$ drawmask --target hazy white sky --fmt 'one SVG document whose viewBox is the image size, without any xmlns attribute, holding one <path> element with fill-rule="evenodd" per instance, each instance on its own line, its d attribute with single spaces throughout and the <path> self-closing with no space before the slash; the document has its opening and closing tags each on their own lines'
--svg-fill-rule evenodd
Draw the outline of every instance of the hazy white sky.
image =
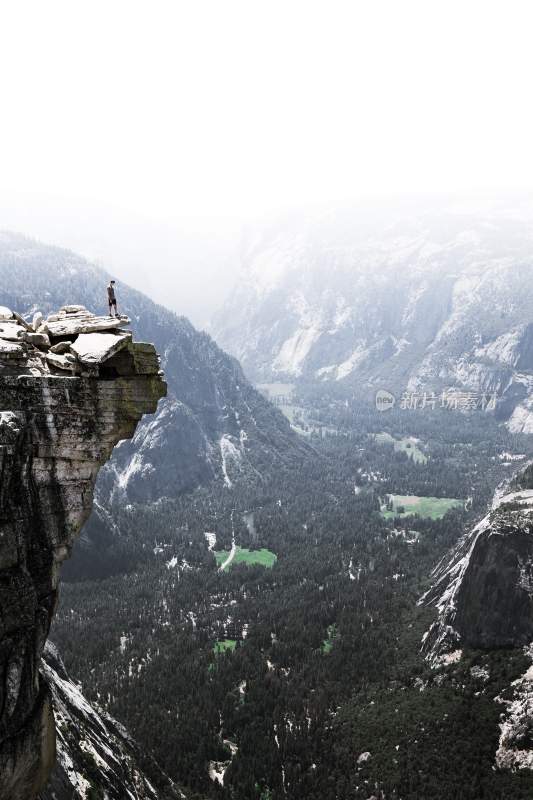
<svg viewBox="0 0 533 800">
<path fill-rule="evenodd" d="M 531 102 L 533 70 L 533 4 L 528 0 L 350 0 L 142 0 L 53 0 L 3 3 L 0 12 L 0 67 L 2 79 L 0 142 L 0 187 L 6 209 L 15 191 L 18 205 L 33 209 L 29 232 L 44 236 L 47 229 L 39 214 L 54 196 L 53 205 L 109 210 L 192 232 L 236 229 L 242 220 L 312 201 L 339 202 L 346 198 L 407 192 L 533 187 L 533 106 Z M 1 228 L 15 224 L 7 211 Z M 89 234 L 79 219 L 80 240 Z"/>
</svg>

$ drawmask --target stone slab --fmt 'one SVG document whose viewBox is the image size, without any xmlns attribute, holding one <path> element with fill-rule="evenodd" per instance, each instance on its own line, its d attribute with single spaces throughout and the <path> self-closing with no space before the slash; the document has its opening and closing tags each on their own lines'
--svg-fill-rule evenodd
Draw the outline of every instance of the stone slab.
<svg viewBox="0 0 533 800">
<path fill-rule="evenodd" d="M 25 330 L 24 328 L 14 321 L 0 321 L 0 338 L 6 340 L 15 342 L 20 341 Z"/>
<path fill-rule="evenodd" d="M 122 325 L 129 324 L 129 320 L 123 318 L 87 316 L 77 318 L 73 315 L 66 315 L 65 317 L 54 321 L 47 320 L 46 325 L 47 331 L 52 338 L 65 337 L 74 337 L 86 333 L 114 330 Z"/>
<path fill-rule="evenodd" d="M 131 341 L 131 333 L 127 332 L 119 334 L 105 333 L 82 333 L 77 338 L 70 346 L 70 350 L 76 355 L 81 363 L 86 364 L 99 364 L 104 362 L 120 350 L 127 346 L 128 342 Z"/>
</svg>

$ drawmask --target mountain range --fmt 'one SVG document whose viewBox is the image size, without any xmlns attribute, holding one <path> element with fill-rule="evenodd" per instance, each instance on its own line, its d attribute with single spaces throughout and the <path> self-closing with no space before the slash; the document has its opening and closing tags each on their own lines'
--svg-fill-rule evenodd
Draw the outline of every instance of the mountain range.
<svg viewBox="0 0 533 800">
<path fill-rule="evenodd" d="M 273 572 L 276 588 L 269 602 L 259 572 L 252 582 L 257 592 L 257 618 L 249 613 L 241 631 L 222 602 L 223 629 L 219 632 L 210 616 L 218 612 L 220 587 L 233 578 L 208 562 L 210 551 L 195 562 L 168 556 L 159 544 L 157 525 L 172 524 L 177 538 L 194 551 L 198 531 L 188 533 L 194 504 L 210 506 L 223 547 L 229 547 L 229 524 L 233 532 L 231 556 L 235 549 L 234 503 L 249 509 L 247 486 L 266 484 L 276 475 L 294 476 L 294 493 L 300 466 L 311 462 L 318 475 L 332 466 L 309 458 L 313 450 L 250 382 L 287 382 L 327 397 L 332 389 L 346 395 L 387 389 L 398 394 L 453 389 L 497 396 L 496 412 L 516 434 L 533 432 L 533 290 L 530 284 L 533 229 L 519 214 L 480 217 L 456 213 L 440 219 L 429 214 L 387 225 L 333 214 L 317 221 L 294 218 L 248 239 L 243 250 L 243 275 L 233 296 L 217 316 L 212 330 L 233 357 L 191 324 L 127 286 L 118 285 L 119 311 L 130 316 L 135 338 L 155 343 L 169 389 L 154 415 L 141 420 L 133 439 L 120 444 L 98 478 L 93 514 L 63 573 L 72 579 L 114 576 L 108 586 L 118 593 L 108 618 L 99 605 L 107 636 L 119 643 L 117 653 L 102 658 L 98 668 L 118 676 L 115 665 L 130 659 L 117 693 L 116 717 L 126 711 L 146 746 L 146 730 L 132 711 L 132 697 L 119 695 L 134 673 L 130 656 L 122 652 L 132 640 L 142 655 L 140 676 L 151 658 L 150 636 L 169 636 L 154 662 L 153 673 L 157 677 L 168 659 L 170 671 L 163 680 L 143 678 L 147 698 L 162 692 L 161 708 L 168 714 L 166 692 L 179 657 L 173 649 L 175 636 L 189 636 L 209 648 L 216 637 L 213 665 L 221 642 L 252 641 L 247 632 L 278 596 L 281 571 Z M 440 563 L 424 601 L 437 605 L 439 613 L 423 642 L 429 669 L 454 672 L 473 649 L 495 654 L 502 647 L 521 648 L 531 637 L 531 473 L 498 492 L 493 509 Z M 181 797 L 181 793 L 120 724 L 103 708 L 90 706 L 53 647 L 48 647 L 42 668 L 52 689 L 59 730 L 59 760 L 43 800 L 107 796 L 120 798 L 121 787 L 142 800 Z M 107 273 L 74 254 L 9 233 L 0 235 L 0 302 L 30 319 L 66 303 L 82 303 L 98 313 L 106 310 Z M 502 723 L 496 763 L 499 768 L 528 766 L 531 677 L 529 671 L 506 688 L 515 691 Z M 262 527 L 271 526 L 272 546 L 278 558 L 295 534 L 302 512 L 295 497 L 293 525 L 278 522 L 285 511 L 279 486 L 277 501 L 269 488 L 256 504 Z M 196 606 L 188 612 L 192 632 L 182 624 L 182 606 L 163 627 L 157 604 L 166 612 L 184 598 L 203 569 L 211 582 L 211 595 L 199 576 L 196 589 L 209 610 L 204 624 Z M 212 766 L 227 756 L 217 703 L 213 718 L 223 746 L 212 741 L 187 763 Z M 367 548 L 372 546 L 369 531 L 379 523 L 371 497 L 357 487 L 354 495 L 365 508 L 364 535 Z M 314 647 L 314 659 L 336 647 L 336 617 L 326 617 L 322 626 L 330 638 Z M 221 661 L 241 707 L 245 682 L 230 660 Z M 194 657 L 195 680 L 208 681 L 210 698 L 217 668 Z M 360 574 L 348 558 L 346 588 L 356 607 Z M 230 782 L 249 756 L 244 731 L 238 746 L 243 753 L 234 764 L 223 760 Z M 83 615 L 94 614 L 91 581 L 66 596 L 85 597 Z M 113 615 L 124 604 L 136 635 L 122 634 Z M 129 572 L 145 557 L 150 566 L 135 573 L 142 585 L 129 596 Z M 99 679 L 83 666 L 85 687 L 99 699 Z M 251 599 L 245 576 L 235 573 L 236 596 Z M 416 492 L 417 469 L 402 467 L 402 478 L 415 484 L 401 489 Z M 450 515 L 439 529 L 453 540 L 456 523 Z M 171 743 L 169 761 L 158 760 L 171 776 L 177 747 Z M 401 591 L 404 568 L 398 567 L 390 584 Z M 418 562 L 408 542 L 397 557 Z M 68 649 L 68 624 L 63 613 L 61 647 Z M 474 664 L 469 680 L 485 680 L 483 671 Z M 372 449 L 362 435 L 360 452 L 372 459 Z M 487 466 L 483 432 L 476 451 Z M 189 492 L 193 506 L 171 505 Z M 397 466 L 392 452 L 379 470 Z M 308 575 L 298 566 L 298 580 L 307 586 Z M 207 509 L 201 531 L 211 531 Z M 283 619 L 292 608 L 290 601 L 280 609 Z M 321 534 L 337 530 L 337 517 Z M 312 557 L 305 538 L 301 556 Z M 270 643 L 274 642 L 270 621 L 265 629 Z M 343 632 L 338 648 L 350 641 Z M 413 704 L 420 690 L 414 680 Z M 367 744 L 358 759 L 371 753 Z"/>
<path fill-rule="evenodd" d="M 395 393 L 451 389 L 497 395 L 498 415 L 509 420 L 513 431 L 533 431 L 532 405 L 529 400 L 533 387 L 533 225 L 530 215 L 514 208 L 482 213 L 451 207 L 445 212 L 405 212 L 378 216 L 347 211 L 314 216 L 293 216 L 250 233 L 243 243 L 241 275 L 233 293 L 213 320 L 212 331 L 218 342 L 240 360 L 247 375 L 258 382 L 280 381 L 320 384 L 345 390 L 372 393 L 379 387 Z"/>
</svg>

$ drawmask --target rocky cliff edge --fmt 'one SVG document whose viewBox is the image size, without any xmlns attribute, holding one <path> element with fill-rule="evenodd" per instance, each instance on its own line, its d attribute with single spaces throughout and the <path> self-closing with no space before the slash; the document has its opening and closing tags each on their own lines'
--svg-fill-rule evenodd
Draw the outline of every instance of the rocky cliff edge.
<svg viewBox="0 0 533 800">
<path fill-rule="evenodd" d="M 0 308 L 0 799 L 32 800 L 46 783 L 55 758 L 55 727 L 50 691 L 40 672 L 41 658 L 56 605 L 60 565 L 69 555 L 75 539 L 91 510 L 94 484 L 100 467 L 105 463 L 118 441 L 131 438 L 142 415 L 156 411 L 158 400 L 167 393 L 154 345 L 134 342 L 126 318 L 97 317 L 81 306 L 66 306 L 46 319 L 36 314 L 31 324 L 7 308 Z"/>
</svg>

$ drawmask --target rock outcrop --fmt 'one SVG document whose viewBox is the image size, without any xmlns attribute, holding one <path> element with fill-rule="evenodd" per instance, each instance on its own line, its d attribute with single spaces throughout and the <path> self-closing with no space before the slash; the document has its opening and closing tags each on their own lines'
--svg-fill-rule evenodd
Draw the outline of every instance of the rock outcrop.
<svg viewBox="0 0 533 800">
<path fill-rule="evenodd" d="M 444 559 L 434 572 L 434 586 L 420 602 L 437 605 L 439 616 L 426 635 L 423 648 L 433 663 L 443 663 L 463 646 L 488 649 L 529 645 L 533 640 L 533 489 L 497 493 L 491 512 L 469 533 L 460 541 L 452 556 Z"/>
<path fill-rule="evenodd" d="M 451 556 L 445 557 L 435 570 L 433 587 L 419 602 L 437 606 L 439 615 L 423 639 L 423 651 L 433 667 L 452 666 L 461 661 L 464 647 L 489 651 L 501 648 L 522 648 L 526 656 L 533 660 L 533 537 L 533 468 L 531 464 L 510 483 L 496 491 L 491 511 L 474 529 L 461 539 Z M 533 665 L 495 699 L 505 707 L 500 716 L 500 736 L 495 762 L 498 769 L 533 770 Z"/>
<path fill-rule="evenodd" d="M 94 316 L 81 306 L 69 306 L 45 320 L 37 314 L 31 325 L 5 307 L 0 309 L 0 711 L 0 799 L 32 800 L 46 783 L 55 759 L 55 729 L 50 690 L 40 673 L 41 658 L 57 599 L 60 564 L 69 556 L 74 540 L 91 512 L 94 484 L 99 470 L 120 439 L 131 438 L 142 415 L 155 412 L 159 399 L 167 393 L 154 346 L 135 342 L 124 329 L 129 320 Z"/>
</svg>

